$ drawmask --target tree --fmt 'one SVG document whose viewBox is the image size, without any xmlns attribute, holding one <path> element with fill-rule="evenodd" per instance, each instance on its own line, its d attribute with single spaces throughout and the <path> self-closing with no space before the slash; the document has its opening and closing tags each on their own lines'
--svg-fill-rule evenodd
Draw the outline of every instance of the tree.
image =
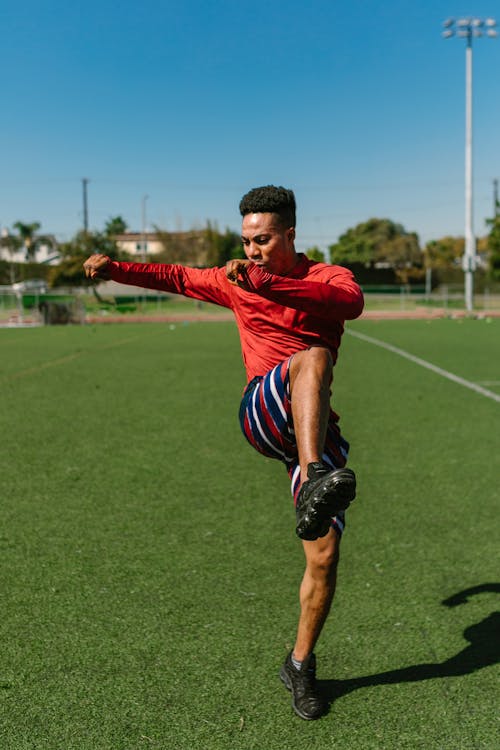
<svg viewBox="0 0 500 750">
<path fill-rule="evenodd" d="M 418 278 L 423 274 L 422 267 L 422 253 L 420 249 L 418 235 L 413 232 L 407 232 L 402 225 L 387 219 L 371 218 L 367 222 L 361 223 L 350 229 L 340 237 L 338 242 L 329 247 L 331 262 L 345 265 L 360 264 L 373 268 L 378 267 L 388 267 L 393 268 L 398 279 L 403 283 L 408 283 L 411 278 Z"/>
<path fill-rule="evenodd" d="M 207 265 L 212 266 L 223 266 L 229 260 L 239 258 L 244 254 L 242 250 L 241 237 L 236 233 L 227 228 L 223 234 L 219 230 L 215 224 L 213 227 L 209 220 L 205 230 L 205 234 L 209 247 L 209 251 L 207 259 Z"/>
<path fill-rule="evenodd" d="M 171 232 L 155 227 L 155 234 L 162 246 L 162 251 L 155 256 L 156 261 L 162 263 L 191 265 L 194 266 L 206 264 L 206 259 L 209 249 L 209 245 L 204 230 L 195 230 L 187 232 Z"/>
<path fill-rule="evenodd" d="M 424 249 L 424 261 L 426 268 L 430 268 L 434 270 L 449 270 L 461 267 L 461 261 L 464 251 L 464 237 L 458 237 L 446 236 L 437 240 L 428 241 Z"/>
<path fill-rule="evenodd" d="M 9 234 L 7 231 L 0 236 L 0 247 L 5 248 L 10 255 L 9 276 L 10 283 L 13 284 L 16 280 L 16 276 L 14 266 L 14 256 L 15 254 L 23 244 L 20 237 Z"/>
<path fill-rule="evenodd" d="M 163 247 L 162 252 L 157 255 L 158 262 L 173 263 L 179 263 L 195 266 L 223 266 L 230 258 L 237 258 L 242 256 L 241 237 L 227 228 L 223 235 L 209 220 L 204 229 L 181 232 L 168 232 L 155 226 L 155 232 Z"/>
<path fill-rule="evenodd" d="M 0 237 L 0 247 L 5 248 L 12 257 L 23 245 L 21 238 L 15 235 L 10 234 L 5 230 Z"/>
<path fill-rule="evenodd" d="M 124 219 L 120 216 L 115 216 L 117 217 L 112 217 L 106 222 L 104 232 L 108 237 L 115 237 L 126 232 L 128 227 Z"/>
<path fill-rule="evenodd" d="M 324 262 L 325 258 L 323 253 L 316 245 L 306 250 L 306 256 L 313 261 Z"/>
<path fill-rule="evenodd" d="M 348 229 L 344 234 L 340 236 L 338 242 L 329 246 L 330 258 L 331 262 L 342 265 L 345 264 L 361 263 L 369 266 L 373 264 L 375 260 L 377 241 L 376 233 L 379 220 L 372 219 L 367 222 L 360 224 L 353 228 Z"/>
<path fill-rule="evenodd" d="M 101 253 L 108 256 L 112 259 L 119 260 L 123 257 L 113 236 L 107 233 L 106 229 L 102 232 L 89 232 L 84 230 L 80 231 L 69 241 L 60 245 L 59 250 L 62 256 L 61 264 L 51 268 L 49 275 L 50 286 L 59 286 L 63 285 L 78 286 L 86 285 L 89 283 L 83 275 L 82 265 L 88 256 L 95 253 Z"/>
<path fill-rule="evenodd" d="M 487 223 L 490 227 L 490 231 L 487 238 L 487 243 L 489 254 L 489 272 L 492 279 L 496 281 L 500 281 L 500 214 L 497 214 L 494 218 L 487 220 Z"/>
<path fill-rule="evenodd" d="M 18 221 L 12 225 L 18 232 L 18 236 L 20 240 L 20 246 L 25 246 L 26 257 L 26 261 L 32 262 L 36 260 L 36 253 L 41 245 L 46 245 L 53 246 L 53 240 L 50 236 L 38 235 L 36 233 L 41 226 L 40 222 L 33 222 L 29 224 L 19 221 Z"/>
</svg>

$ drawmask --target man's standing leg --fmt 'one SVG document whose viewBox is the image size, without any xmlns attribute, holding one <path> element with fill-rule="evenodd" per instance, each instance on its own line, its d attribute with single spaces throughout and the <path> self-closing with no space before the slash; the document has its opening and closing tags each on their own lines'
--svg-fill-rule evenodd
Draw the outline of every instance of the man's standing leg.
<svg viewBox="0 0 500 750">
<path fill-rule="evenodd" d="M 319 693 L 316 686 L 316 661 L 313 651 L 331 607 L 335 591 L 340 538 L 332 527 L 327 535 L 314 541 L 302 541 L 306 559 L 306 567 L 300 588 L 300 615 L 294 648 L 288 655 L 280 673 L 281 679 L 292 694 L 292 705 L 296 713 L 305 720 L 317 719 L 325 713 L 327 704 Z"/>
<path fill-rule="evenodd" d="M 281 671 L 281 678 L 292 693 L 292 706 L 302 719 L 315 719 L 322 715 L 326 707 L 315 687 L 315 659 L 313 651 L 329 612 L 335 592 L 340 537 L 331 526 L 326 534 L 312 541 L 303 541 L 306 567 L 300 589 L 300 614 L 294 650 L 289 654 Z M 308 472 L 310 465 L 321 465 L 330 411 L 330 389 L 332 361 L 329 351 L 319 346 L 293 355 L 290 366 L 290 384 L 293 421 L 298 451 L 302 484 L 312 477 Z"/>
<path fill-rule="evenodd" d="M 302 663 L 313 651 L 331 607 L 335 591 L 339 554 L 340 540 L 335 530 L 331 528 L 327 535 L 314 541 L 302 541 L 306 560 L 306 566 L 300 589 L 300 615 L 295 644 L 293 651 L 294 657 Z"/>
</svg>

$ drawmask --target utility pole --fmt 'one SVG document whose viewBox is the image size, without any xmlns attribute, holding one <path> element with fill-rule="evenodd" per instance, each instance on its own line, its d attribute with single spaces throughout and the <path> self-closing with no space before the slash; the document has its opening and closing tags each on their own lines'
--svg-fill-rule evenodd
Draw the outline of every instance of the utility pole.
<svg viewBox="0 0 500 750">
<path fill-rule="evenodd" d="M 87 191 L 87 187 L 89 180 L 88 178 L 82 178 L 83 194 L 83 223 L 84 233 L 88 232 L 88 212 Z"/>
<path fill-rule="evenodd" d="M 146 206 L 146 202 L 150 196 L 144 195 L 142 199 L 142 254 L 142 258 L 143 262 L 146 262 L 148 250 L 147 235 L 147 229 Z"/>
</svg>

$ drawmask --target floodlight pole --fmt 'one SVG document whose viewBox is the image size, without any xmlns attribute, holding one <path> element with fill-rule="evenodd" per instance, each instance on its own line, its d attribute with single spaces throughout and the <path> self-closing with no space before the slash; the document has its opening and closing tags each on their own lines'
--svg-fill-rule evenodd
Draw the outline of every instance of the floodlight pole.
<svg viewBox="0 0 500 750">
<path fill-rule="evenodd" d="M 463 259 L 463 266 L 465 277 L 465 303 L 467 311 L 472 311 L 474 306 L 474 273 L 476 269 L 476 246 L 473 225 L 473 195 L 472 180 L 473 172 L 472 149 L 472 30 L 468 31 L 466 51 L 466 116 L 465 139 L 465 251 Z"/>
<path fill-rule="evenodd" d="M 462 261 L 465 278 L 465 303 L 467 311 L 472 311 L 474 303 L 474 274 L 477 262 L 476 245 L 473 227 L 473 187 L 472 182 L 473 174 L 472 136 L 472 36 L 482 37 L 485 29 L 486 36 L 495 37 L 497 33 L 494 28 L 497 25 L 495 19 L 464 18 L 459 20 L 449 19 L 443 23 L 445 30 L 442 35 L 446 38 L 456 35 L 466 38 L 466 89 L 465 93 L 466 105 L 465 128 L 465 247 Z"/>
</svg>

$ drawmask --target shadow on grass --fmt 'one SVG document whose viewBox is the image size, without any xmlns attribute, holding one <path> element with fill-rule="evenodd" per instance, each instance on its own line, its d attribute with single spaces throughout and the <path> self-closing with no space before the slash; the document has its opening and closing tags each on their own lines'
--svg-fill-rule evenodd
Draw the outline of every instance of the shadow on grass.
<svg viewBox="0 0 500 750">
<path fill-rule="evenodd" d="M 457 654 L 442 662 L 419 664 L 356 678 L 341 680 L 318 680 L 318 686 L 326 699 L 330 702 L 361 688 L 373 686 L 415 682 L 432 679 L 465 675 L 500 662 L 500 612 L 496 611 L 481 621 L 466 628 L 463 634 L 469 645 Z M 483 592 L 493 592 L 500 593 L 500 583 L 487 583 L 461 591 L 441 603 L 448 607 L 454 607 L 467 602 L 469 597 Z"/>
</svg>

